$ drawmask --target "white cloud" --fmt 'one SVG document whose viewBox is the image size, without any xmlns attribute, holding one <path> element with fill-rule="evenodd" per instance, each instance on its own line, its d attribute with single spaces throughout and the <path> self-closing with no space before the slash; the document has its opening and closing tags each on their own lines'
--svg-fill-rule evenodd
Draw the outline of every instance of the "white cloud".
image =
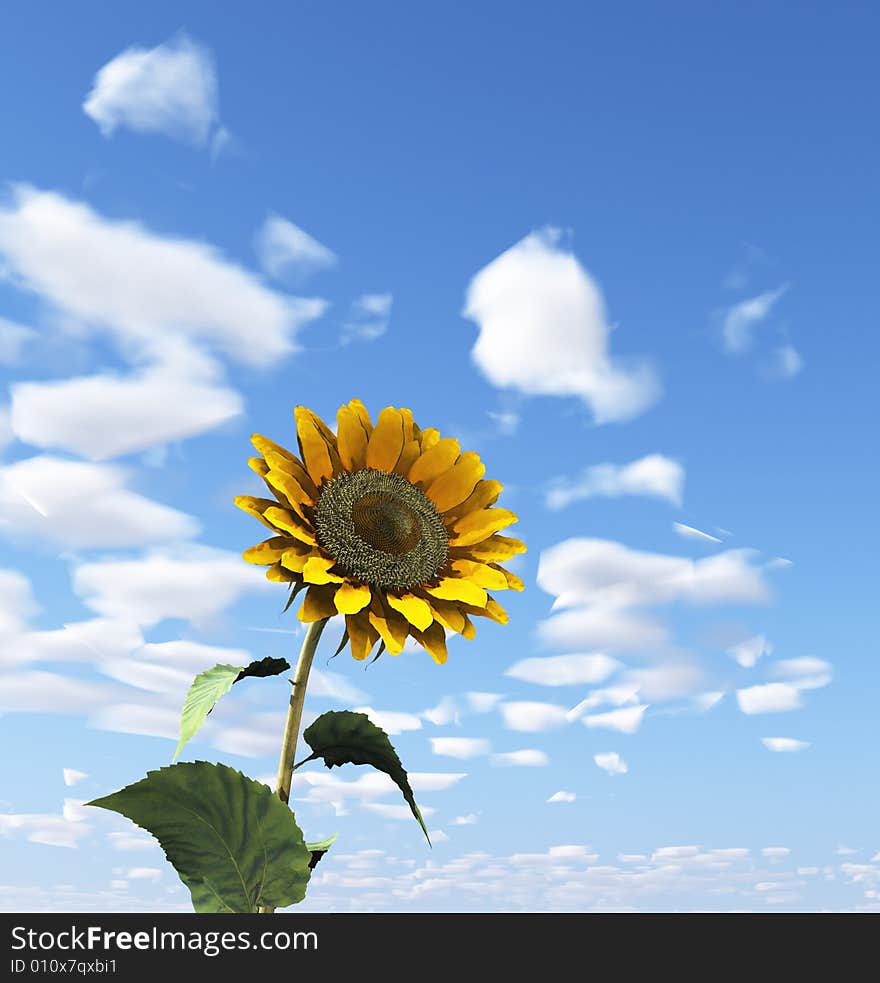
<svg viewBox="0 0 880 983">
<path fill-rule="evenodd" d="M 525 732 L 538 732 L 555 728 L 563 725 L 568 722 L 565 708 L 554 704 L 525 701 L 521 702 L 502 703 L 499 708 L 504 720 L 505 726 L 509 729 Z"/>
<path fill-rule="evenodd" d="M 385 819 L 408 821 L 412 821 L 412 813 L 408 805 L 402 804 L 397 804 L 366 802 L 362 807 L 376 813 Z M 420 806 L 420 811 L 424 818 L 433 815 L 436 811 L 434 807 Z"/>
<path fill-rule="evenodd" d="M 253 713 L 241 726 L 226 726 L 211 735 L 212 746 L 222 751 L 248 757 L 276 756 L 278 752 L 285 726 L 286 714 L 278 712 Z M 274 788 L 274 779 L 270 782 Z"/>
<path fill-rule="evenodd" d="M 350 682 L 341 674 L 313 668 L 310 672 L 308 686 L 308 693 L 310 697 L 323 697 L 335 699 L 351 705 L 362 703 L 368 700 L 368 696 Z"/>
<path fill-rule="evenodd" d="M 603 464 L 589 467 L 575 480 L 560 479 L 546 494 L 545 503 L 550 510 L 558 510 L 576 501 L 597 497 L 618 497 L 628 495 L 640 495 L 660 498 L 680 506 L 682 501 L 685 471 L 679 462 L 659 454 L 651 454 L 625 465 Z"/>
<path fill-rule="evenodd" d="M 72 580 L 74 592 L 81 597 L 86 605 L 100 614 L 145 626 L 155 625 L 167 618 L 178 618 L 195 623 L 210 618 L 231 605 L 246 591 L 266 589 L 267 582 L 261 571 L 241 562 L 240 554 L 197 546 L 152 551 L 140 560 L 104 560 L 79 564 L 74 570 Z"/>
<path fill-rule="evenodd" d="M 115 703 L 97 710 L 89 719 L 90 725 L 97 729 L 124 733 L 167 738 L 176 742 L 179 736 L 180 709 L 176 708 L 129 703 Z"/>
<path fill-rule="evenodd" d="M 90 620 L 66 624 L 60 629 L 25 632 L 18 637 L 9 664 L 22 663 L 51 662 L 86 663 L 99 665 L 107 660 L 126 658 L 136 649 L 143 645 L 143 636 L 135 624 L 108 619 L 97 618 Z M 0 654 L 0 665 L 4 661 Z"/>
<path fill-rule="evenodd" d="M 383 336 L 387 330 L 392 308 L 393 296 L 391 293 L 363 294 L 352 303 L 346 320 L 343 325 L 341 339 L 344 345 L 354 340 L 371 341 Z"/>
<path fill-rule="evenodd" d="M 78 847 L 79 841 L 90 833 L 92 827 L 84 821 L 80 811 L 68 809 L 66 815 L 38 814 L 0 814 L 0 836 L 9 837 L 22 833 L 28 841 L 53 846 L 72 848 Z"/>
<path fill-rule="evenodd" d="M 290 221 L 275 214 L 269 214 L 256 236 L 256 250 L 263 269 L 272 277 L 282 278 L 288 275 L 302 277 L 334 267 L 338 261 L 335 253 Z"/>
<path fill-rule="evenodd" d="M 776 737 L 766 737 L 761 739 L 762 743 L 771 751 L 776 752 L 797 752 L 808 749 L 811 746 L 809 742 L 792 738 Z"/>
<path fill-rule="evenodd" d="M 35 712 L 76 714 L 90 711 L 106 704 L 118 697 L 119 688 L 105 683 L 88 681 L 48 672 L 47 671 L 5 672 L 0 690 L 0 712 Z"/>
<path fill-rule="evenodd" d="M 617 752 L 605 752 L 594 754 L 594 760 L 597 766 L 608 773 L 611 776 L 628 773 L 628 765 L 620 756 Z"/>
<path fill-rule="evenodd" d="M 157 841 L 150 835 L 136 827 L 122 831 L 108 832 L 107 837 L 111 847 L 115 850 L 122 851 L 127 851 L 147 849 L 153 850 L 158 848 Z"/>
<path fill-rule="evenodd" d="M 550 763 L 549 759 L 545 752 L 537 749 L 524 749 L 515 751 L 493 754 L 490 760 L 492 765 L 499 766 L 544 766 Z"/>
<path fill-rule="evenodd" d="M 0 637 L 18 634 L 24 630 L 29 619 L 40 610 L 34 598 L 30 582 L 23 574 L 16 570 L 0 568 Z M 0 655 L 0 664 L 4 661 Z"/>
<path fill-rule="evenodd" d="M 704 683 L 704 672 L 696 663 L 670 661 L 656 666 L 629 670 L 622 679 L 623 688 L 633 685 L 642 699 L 653 702 L 668 700 L 690 695 Z"/>
<path fill-rule="evenodd" d="M 767 318 L 775 304 L 788 289 L 788 285 L 784 285 L 774 290 L 768 291 L 733 305 L 723 312 L 721 326 L 723 346 L 728 353 L 739 354 L 748 350 L 752 345 L 755 328 Z"/>
<path fill-rule="evenodd" d="M 422 728 L 422 721 L 418 715 L 404 712 L 388 711 L 380 711 L 367 706 L 356 707 L 356 712 L 366 714 L 373 723 L 391 735 L 398 734 L 404 731 L 413 730 L 418 730 Z"/>
<path fill-rule="evenodd" d="M 157 881 L 161 879 L 163 873 L 160 868 L 138 867 L 134 867 L 125 871 L 125 877 L 134 880 L 146 880 Z"/>
<path fill-rule="evenodd" d="M 504 675 L 527 682 L 547 686 L 558 686 L 600 683 L 618 669 L 620 665 L 618 661 L 602 653 L 575 653 L 571 654 L 520 660 L 506 670 Z"/>
<path fill-rule="evenodd" d="M 812 656 L 776 661 L 769 668 L 770 674 L 775 677 L 784 679 L 800 690 L 821 688 L 829 684 L 833 677 L 833 667 L 829 662 Z"/>
<path fill-rule="evenodd" d="M 15 365 L 19 360 L 25 345 L 37 337 L 37 332 L 31 328 L 9 320 L 0 316 L 0 365 Z"/>
<path fill-rule="evenodd" d="M 800 373 L 804 366 L 804 360 L 800 353 L 790 343 L 774 349 L 772 360 L 769 367 L 769 374 L 778 379 L 792 379 Z"/>
<path fill-rule="evenodd" d="M 493 711 L 503 697 L 502 694 L 491 693 L 487 692 L 467 692 L 465 697 L 471 710 L 477 713 L 487 713 Z"/>
<path fill-rule="evenodd" d="M 563 611 L 540 624 L 539 633 L 544 640 L 558 645 L 593 645 L 615 650 L 652 648 L 664 644 L 669 636 L 665 624 L 633 608 L 681 601 L 699 605 L 723 603 L 760 603 L 769 600 L 770 592 L 762 577 L 762 570 L 754 564 L 754 550 L 730 550 L 697 560 L 663 554 L 638 551 L 613 541 L 576 538 L 566 540 L 540 554 L 537 583 L 547 592 L 555 596 L 553 611 Z"/>
<path fill-rule="evenodd" d="M 467 290 L 464 315 L 477 323 L 479 334 L 471 356 L 492 385 L 517 389 L 528 394 L 578 396 L 589 405 L 598 424 L 629 419 L 643 412 L 659 398 L 661 389 L 655 374 L 647 364 L 616 365 L 608 350 L 610 329 L 600 288 L 574 255 L 559 247 L 559 232 L 550 229 L 530 234 L 475 275 Z"/>
<path fill-rule="evenodd" d="M 720 543 L 721 539 L 704 532 L 694 527 L 677 522 L 673 522 L 673 528 L 676 533 L 683 538 L 692 539 L 708 542 L 716 543 Z"/>
<path fill-rule="evenodd" d="M 772 861 L 780 861 L 792 853 L 789 847 L 766 847 L 761 849 L 761 854 Z"/>
<path fill-rule="evenodd" d="M 639 686 L 637 682 L 631 682 L 625 685 L 614 686 L 596 690 L 589 693 L 587 697 L 566 713 L 567 720 L 576 720 L 581 718 L 589 711 L 604 705 L 620 706 L 638 703 Z"/>
<path fill-rule="evenodd" d="M 206 145 L 212 130 L 218 123 L 216 71 L 210 51 L 182 34 L 152 49 L 129 47 L 103 66 L 96 75 L 92 88 L 83 105 L 83 110 L 98 126 L 103 136 L 111 137 L 117 128 L 124 127 L 140 133 L 157 133 L 198 145 Z"/>
<path fill-rule="evenodd" d="M 127 472 L 117 467 L 69 460 L 42 455 L 25 459 L 0 468 L 0 517 L 6 520 L 5 529 L 11 537 L 36 537 L 70 548 L 115 548 L 148 545 L 165 541 L 190 538 L 199 532 L 199 523 L 192 517 L 126 489 Z"/>
<path fill-rule="evenodd" d="M 137 654 L 139 658 L 151 660 L 195 675 L 217 664 L 225 664 L 247 666 L 254 658 L 247 650 L 207 645 L 182 639 L 177 639 L 172 641 L 157 643 L 149 643 L 139 648 Z"/>
<path fill-rule="evenodd" d="M 750 715 L 775 712 L 783 712 L 798 709 L 802 706 L 800 691 L 796 686 L 786 683 L 768 683 L 737 690 L 736 695 L 740 710 L 744 713 Z"/>
<path fill-rule="evenodd" d="M 759 569 L 751 564 L 755 551 L 742 549 L 725 551 L 695 561 L 684 557 L 634 550 L 614 541 L 580 538 L 574 538 L 562 542 L 541 553 L 537 578 L 539 586 L 556 597 L 554 609 L 582 605 L 612 604 L 618 606 L 658 604 L 681 600 L 693 603 L 759 603 L 767 600 L 769 592 Z"/>
<path fill-rule="evenodd" d="M 494 423 L 498 433 L 504 436 L 512 436 L 517 432 L 521 418 L 518 413 L 511 411 L 498 412 L 494 411 L 487 411 L 487 414 Z"/>
<path fill-rule="evenodd" d="M 724 691 L 708 691 L 695 696 L 693 702 L 701 712 L 706 712 L 721 702 L 726 694 Z"/>
<path fill-rule="evenodd" d="M 216 383 L 217 370 L 208 359 L 191 357 L 165 358 L 157 364 L 129 375 L 105 373 L 48 382 L 15 384 L 11 388 L 11 425 L 17 437 L 23 442 L 43 448 L 61 448 L 94 460 L 111 458 L 200 434 L 240 414 L 243 410 L 243 401 L 239 393 Z"/>
<path fill-rule="evenodd" d="M 453 819 L 451 825 L 456 826 L 472 825 L 477 823 L 479 818 L 477 814 L 472 813 L 466 815 L 458 816 Z"/>
<path fill-rule="evenodd" d="M 442 698 L 435 707 L 422 711 L 421 716 L 436 726 L 443 726 L 452 723 L 459 724 L 459 713 L 457 701 L 451 697 L 447 696 Z"/>
<path fill-rule="evenodd" d="M 489 753 L 491 748 L 488 740 L 480 738 L 446 737 L 430 737 L 433 754 L 461 759 L 468 759 Z"/>
<path fill-rule="evenodd" d="M 432 773 L 410 772 L 408 776 L 413 792 L 422 792 L 443 791 L 448 789 L 467 777 L 467 773 Z"/>
<path fill-rule="evenodd" d="M 63 771 L 63 776 L 64 784 L 69 787 L 74 786 L 78 784 L 89 776 L 88 773 L 83 772 L 76 769 L 64 768 Z"/>
<path fill-rule="evenodd" d="M 0 256 L 18 285 L 40 296 L 53 310 L 74 321 L 79 332 L 98 329 L 111 333 L 128 359 L 134 354 L 154 360 L 163 352 L 197 342 L 213 346 L 230 357 L 251 366 L 270 366 L 296 349 L 295 336 L 301 325 L 321 315 L 327 306 L 323 300 L 297 298 L 270 290 L 256 276 L 221 256 L 218 250 L 201 241 L 158 236 L 139 223 L 105 219 L 86 205 L 49 192 L 17 184 L 0 210 Z"/>
<path fill-rule="evenodd" d="M 583 724 L 589 728 L 598 728 L 615 730 L 627 734 L 635 733 L 640 727 L 647 705 L 639 705 L 632 707 L 627 707 L 599 714 L 589 715 L 582 719 Z"/>
<path fill-rule="evenodd" d="M 772 654 L 774 648 L 763 635 L 749 637 L 727 649 L 727 653 L 743 668 L 753 668 L 763 656 Z"/>
<path fill-rule="evenodd" d="M 575 793 L 563 790 L 559 790 L 551 795 L 547 800 L 548 803 L 571 803 L 575 801 L 577 797 Z"/>
</svg>

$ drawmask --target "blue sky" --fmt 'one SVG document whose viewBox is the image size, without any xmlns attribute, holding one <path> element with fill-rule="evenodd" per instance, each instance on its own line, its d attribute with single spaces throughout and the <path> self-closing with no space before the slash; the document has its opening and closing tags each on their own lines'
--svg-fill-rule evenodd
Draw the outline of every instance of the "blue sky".
<svg viewBox="0 0 880 983">
<path fill-rule="evenodd" d="M 265 4 L 248 17 L 205 3 L 108 11 L 52 9 L 52 32 L 35 4 L 4 11 L 0 93 L 5 138 L 0 175 L 0 709 L 5 748 L 0 809 L 1 907 L 11 910 L 163 910 L 189 907 L 187 894 L 145 833 L 80 805 L 170 761 L 188 680 L 212 664 L 297 653 L 296 619 L 279 615 L 284 593 L 239 559 L 262 528 L 231 505 L 234 494 L 260 494 L 246 463 L 253 431 L 293 444 L 293 405 L 306 404 L 328 419 L 354 395 L 371 409 L 399 405 L 481 454 L 530 549 L 516 568 L 527 590 L 506 600 L 510 625 L 479 624 L 475 641 L 453 640 L 445 667 L 416 650 L 363 667 L 345 655 L 327 663 L 341 629 L 329 625 L 305 711 L 366 706 L 391 732 L 434 836 L 430 851 L 392 786 L 362 769 L 304 771 L 293 787 L 296 815 L 310 840 L 340 833 L 313 879 L 303 910 L 865 910 L 880 906 L 876 712 L 877 395 L 876 130 L 878 12 L 869 5 L 701 4 L 485 4 Z M 268 779 L 274 774 L 288 685 L 282 677 L 238 685 L 186 752 Z"/>
</svg>

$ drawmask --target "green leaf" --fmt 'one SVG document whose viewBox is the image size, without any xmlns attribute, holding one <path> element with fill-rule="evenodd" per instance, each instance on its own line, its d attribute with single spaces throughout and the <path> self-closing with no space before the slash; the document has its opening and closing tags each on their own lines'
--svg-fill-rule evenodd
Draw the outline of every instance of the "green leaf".
<svg viewBox="0 0 880 983">
<path fill-rule="evenodd" d="M 306 848 L 311 852 L 311 859 L 309 865 L 310 869 L 314 869 L 320 860 L 337 838 L 339 834 L 334 834 L 329 838 L 322 841 L 311 843 L 306 843 Z"/>
<path fill-rule="evenodd" d="M 250 663 L 246 668 L 221 663 L 196 676 L 187 694 L 181 713 L 179 739 L 172 761 L 176 761 L 185 744 L 200 730 L 209 714 L 222 696 L 229 692 L 233 685 L 242 679 L 250 676 L 265 677 L 277 675 L 291 668 L 286 660 L 267 657 Z"/>
<path fill-rule="evenodd" d="M 248 666 L 240 671 L 234 682 L 238 682 L 242 679 L 249 677 L 256 677 L 263 678 L 277 675 L 290 669 L 290 664 L 286 659 L 280 658 L 265 657 L 263 659 L 251 662 Z"/>
<path fill-rule="evenodd" d="M 227 766 L 200 761 L 179 763 L 149 772 L 145 778 L 114 793 L 86 804 L 122 814 L 152 834 L 159 842 L 167 858 L 191 892 L 194 909 L 201 913 L 230 912 L 256 912 L 260 906 L 286 907 L 303 899 L 309 878 L 311 856 L 291 810 L 268 787 Z"/>
<path fill-rule="evenodd" d="M 317 718 L 303 733 L 303 738 L 314 752 L 303 762 L 322 758 L 328 768 L 346 763 L 367 764 L 388 774 L 398 786 L 430 844 L 430 838 L 408 780 L 407 774 L 386 733 L 368 719 L 367 715 L 350 711 L 328 711 Z"/>
<path fill-rule="evenodd" d="M 176 760 L 185 744 L 199 731 L 207 716 L 219 699 L 227 693 L 243 671 L 243 667 L 224 664 L 220 664 L 196 676 L 186 696 L 181 713 L 179 742 L 175 751 L 172 761 Z"/>
</svg>

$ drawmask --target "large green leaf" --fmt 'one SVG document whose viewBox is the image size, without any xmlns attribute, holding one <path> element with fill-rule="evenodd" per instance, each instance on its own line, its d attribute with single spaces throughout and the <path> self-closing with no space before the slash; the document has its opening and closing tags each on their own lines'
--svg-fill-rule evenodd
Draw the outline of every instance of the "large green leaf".
<svg viewBox="0 0 880 983">
<path fill-rule="evenodd" d="M 219 700 L 231 689 L 234 684 L 247 677 L 265 677 L 279 674 L 291 668 L 285 659 L 266 658 L 252 662 L 246 667 L 219 664 L 196 676 L 188 691 L 181 713 L 179 739 L 172 761 L 176 761 L 185 744 L 200 730 L 207 716 Z"/>
<path fill-rule="evenodd" d="M 430 838 L 408 780 L 407 774 L 386 733 L 368 719 L 366 714 L 349 711 L 328 711 L 317 718 L 303 733 L 303 738 L 312 749 L 313 753 L 301 763 L 321 757 L 328 768 L 348 763 L 359 765 L 367 764 L 388 774 L 398 786 L 430 844 Z"/>
<path fill-rule="evenodd" d="M 303 899 L 309 878 L 311 855 L 291 810 L 268 787 L 227 766 L 199 761 L 180 763 L 149 772 L 143 780 L 87 804 L 120 813 L 151 833 L 159 842 L 168 859 L 191 892 L 194 907 L 197 912 L 256 912 L 260 906 L 286 907 Z"/>
</svg>

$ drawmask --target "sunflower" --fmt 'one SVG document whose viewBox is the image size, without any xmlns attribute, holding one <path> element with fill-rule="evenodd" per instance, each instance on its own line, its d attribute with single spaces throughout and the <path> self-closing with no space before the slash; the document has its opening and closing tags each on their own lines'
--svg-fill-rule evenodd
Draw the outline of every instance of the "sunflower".
<svg viewBox="0 0 880 983">
<path fill-rule="evenodd" d="M 364 405 L 356 398 L 338 410 L 336 435 L 317 415 L 303 406 L 295 409 L 299 458 L 262 435 L 250 438 L 260 456 L 251 458 L 248 465 L 262 477 L 274 498 L 237 496 L 234 504 L 261 521 L 274 535 L 243 553 L 246 562 L 267 566 L 267 579 L 291 585 L 291 599 L 305 590 L 297 618 L 308 624 L 343 614 L 346 626 L 345 638 L 355 659 L 366 660 L 376 644 L 393 654 L 399 654 L 410 635 L 439 663 L 447 661 L 446 631 L 459 633 L 470 640 L 476 633 L 471 617 L 481 616 L 505 625 L 508 614 L 487 591 L 524 588 L 523 581 L 498 564 L 526 550 L 521 541 L 498 534 L 518 519 L 513 512 L 494 507 L 503 485 L 483 478 L 486 469 L 475 452 L 462 452 L 456 439 L 442 438 L 435 428 L 420 430 L 408 409 L 384 408 L 374 426 Z"/>
</svg>

